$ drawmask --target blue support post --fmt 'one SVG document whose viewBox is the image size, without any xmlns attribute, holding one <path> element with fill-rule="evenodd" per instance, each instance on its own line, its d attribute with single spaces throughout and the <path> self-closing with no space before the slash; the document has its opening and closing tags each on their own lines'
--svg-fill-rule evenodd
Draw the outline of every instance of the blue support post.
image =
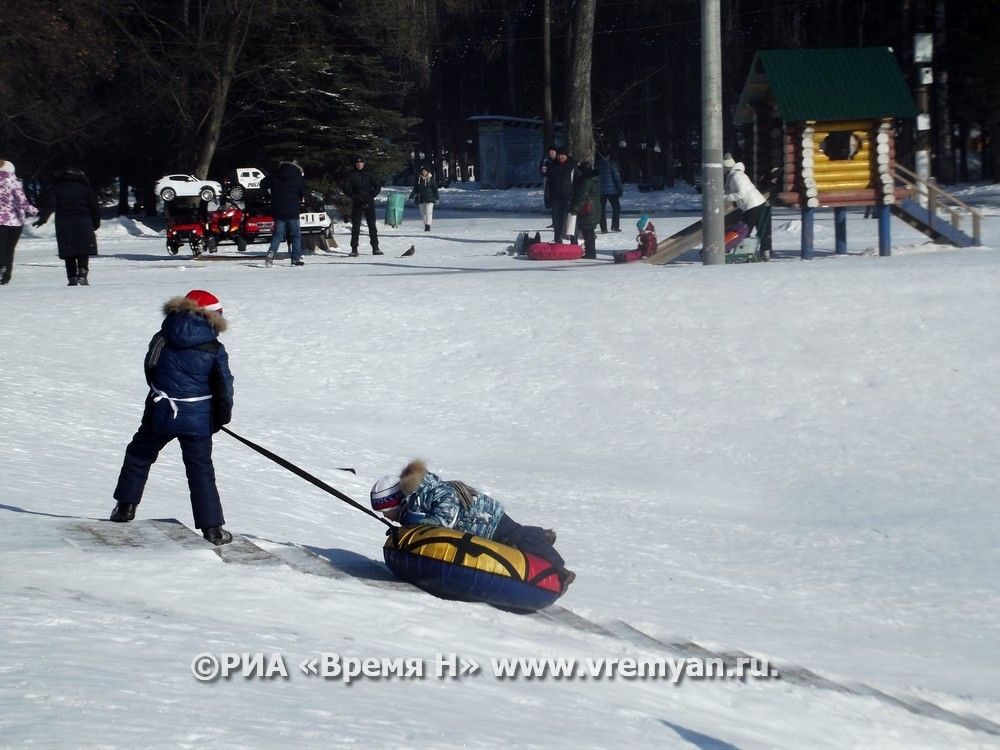
<svg viewBox="0 0 1000 750">
<path fill-rule="evenodd" d="M 815 210 L 814 208 L 803 205 L 801 212 L 801 257 L 804 261 L 813 259 L 814 251 L 814 226 Z"/>
<path fill-rule="evenodd" d="M 835 253 L 838 255 L 847 255 L 847 209 L 843 207 L 834 208 L 835 238 Z"/>
<path fill-rule="evenodd" d="M 878 210 L 879 255 L 883 257 L 891 256 L 891 233 L 890 224 L 891 214 L 889 205 L 879 205 Z"/>
</svg>

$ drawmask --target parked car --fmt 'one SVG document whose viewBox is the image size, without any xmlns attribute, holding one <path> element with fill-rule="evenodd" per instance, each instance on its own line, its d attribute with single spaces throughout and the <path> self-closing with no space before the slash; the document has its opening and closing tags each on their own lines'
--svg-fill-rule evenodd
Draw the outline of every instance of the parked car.
<svg viewBox="0 0 1000 750">
<path fill-rule="evenodd" d="M 175 174 L 162 177 L 155 183 L 154 190 L 157 196 L 166 203 L 180 197 L 197 197 L 206 202 L 222 198 L 222 185 L 216 181 L 200 180 L 193 175 Z"/>
</svg>

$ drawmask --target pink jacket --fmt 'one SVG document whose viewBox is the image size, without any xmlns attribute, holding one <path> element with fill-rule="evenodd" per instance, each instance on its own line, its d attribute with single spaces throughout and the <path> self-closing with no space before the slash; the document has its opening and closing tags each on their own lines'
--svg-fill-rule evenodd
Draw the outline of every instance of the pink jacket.
<svg viewBox="0 0 1000 750">
<path fill-rule="evenodd" d="M 21 183 L 13 173 L 0 168 L 0 226 L 23 226 L 26 217 L 39 215 L 37 208 L 30 203 L 26 197 Z"/>
</svg>

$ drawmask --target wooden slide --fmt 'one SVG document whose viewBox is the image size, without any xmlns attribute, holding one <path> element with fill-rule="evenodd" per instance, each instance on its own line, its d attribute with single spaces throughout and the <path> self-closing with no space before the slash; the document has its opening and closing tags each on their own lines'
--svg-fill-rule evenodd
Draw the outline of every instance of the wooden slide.
<svg viewBox="0 0 1000 750">
<path fill-rule="evenodd" d="M 702 221 L 700 220 L 657 243 L 657 252 L 643 260 L 648 263 L 660 265 L 669 263 L 685 253 L 703 245 Z M 736 208 L 732 208 L 725 214 L 725 231 L 730 230 L 738 222 L 740 213 Z"/>
</svg>

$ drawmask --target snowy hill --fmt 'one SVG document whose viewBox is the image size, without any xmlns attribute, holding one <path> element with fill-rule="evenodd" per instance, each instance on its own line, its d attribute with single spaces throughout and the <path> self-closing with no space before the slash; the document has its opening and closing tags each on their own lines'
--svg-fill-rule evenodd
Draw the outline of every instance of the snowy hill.
<svg viewBox="0 0 1000 750">
<path fill-rule="evenodd" d="M 411 207 L 403 226 L 383 229 L 385 257 L 344 258 L 347 238 L 338 226 L 341 250 L 263 269 L 262 245 L 231 261 L 203 262 L 165 254 L 163 236 L 141 222 L 109 220 L 101 230 L 89 288 L 66 288 L 50 225 L 24 234 L 12 283 L 0 291 L 3 325 L 0 413 L 5 459 L 0 479 L 0 619 L 6 647 L 0 683 L 0 745 L 58 747 L 368 747 L 979 748 L 1000 746 L 1000 690 L 990 667 L 1000 655 L 998 461 L 1000 222 L 993 207 L 983 229 L 988 248 L 961 251 L 934 245 L 895 221 L 893 258 L 872 257 L 876 226 L 851 213 L 849 257 L 832 257 L 832 215 L 818 217 L 816 261 L 798 261 L 796 213 L 775 212 L 775 263 L 704 268 L 692 256 L 670 266 L 612 266 L 609 253 L 633 244 L 630 232 L 598 236 L 599 262 L 537 264 L 505 254 L 518 230 L 544 230 L 544 215 L 496 212 L 526 199 L 507 190 L 483 214 L 441 208 L 432 232 L 423 233 Z M 152 524 L 153 518 L 192 523 L 179 449 L 170 445 L 155 466 L 128 543 L 104 535 L 123 449 L 137 426 L 145 393 L 141 362 L 164 300 L 195 287 L 218 294 L 232 327 L 224 336 L 237 382 L 234 428 L 365 503 L 371 482 L 419 455 L 446 478 L 464 479 L 503 500 L 516 520 L 557 528 L 559 548 L 579 577 L 558 605 L 599 628 L 565 617 L 528 617 L 436 598 L 391 581 L 381 562 L 382 526 L 220 433 L 213 453 L 228 526 L 265 551 L 259 559 L 230 562 L 176 524 Z M 789 679 L 686 679 L 494 676 L 492 660 L 505 657 L 645 660 L 689 655 L 685 645 L 765 658 Z M 289 677 L 195 680 L 191 660 L 204 653 L 280 654 Z M 426 672 L 352 681 L 303 673 L 299 664 L 328 653 L 356 659 L 411 659 Z M 433 675 L 437 657 L 474 660 L 479 671 L 454 678 Z M 698 217 L 653 215 L 662 238 Z M 962 199 L 992 201 L 989 189 L 968 189 Z"/>
</svg>

